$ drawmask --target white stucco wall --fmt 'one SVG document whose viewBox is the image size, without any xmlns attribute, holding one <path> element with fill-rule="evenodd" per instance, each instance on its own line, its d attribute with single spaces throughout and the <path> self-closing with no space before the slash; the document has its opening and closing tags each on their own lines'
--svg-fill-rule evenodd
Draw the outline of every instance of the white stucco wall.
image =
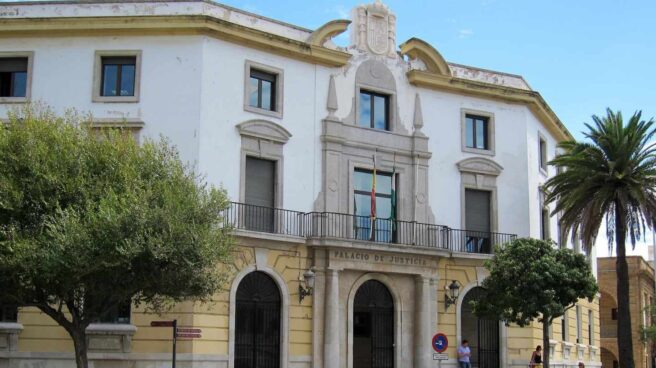
<svg viewBox="0 0 656 368">
<path fill-rule="evenodd" d="M 281 208 L 311 212 L 323 185 L 321 145 L 322 119 L 328 115 L 326 104 L 330 75 L 335 77 L 338 104 L 337 117 L 346 119 L 354 113 L 356 71 L 362 62 L 372 59 L 372 55 L 353 49 L 350 63 L 341 69 L 319 66 L 206 36 L 185 36 L 75 37 L 0 39 L 0 51 L 34 51 L 32 99 L 45 102 L 60 112 L 72 107 L 83 112 L 91 112 L 95 118 L 136 118 L 145 122 L 142 137 L 168 137 L 178 148 L 183 159 L 192 163 L 210 184 L 227 188 L 230 198 L 238 202 L 240 193 L 241 138 L 234 125 L 253 119 L 263 119 L 282 125 L 292 136 L 284 147 L 283 193 Z M 420 94 L 424 120 L 423 132 L 429 137 L 429 204 L 436 222 L 457 229 L 463 227 L 461 217 L 461 175 L 456 165 L 462 159 L 477 156 L 461 150 L 461 109 L 485 111 L 495 116 L 495 156 L 486 156 L 504 168 L 497 179 L 498 231 L 536 237 L 540 235 L 539 187 L 546 179 L 538 168 L 538 130 L 548 141 L 548 157 L 553 158 L 556 140 L 526 106 L 415 87 L 407 82 L 408 64 L 399 57 L 375 57 L 384 63 L 394 76 L 396 91 L 396 112 L 405 133 L 412 134 L 416 93 Z M 92 103 L 94 55 L 95 50 L 142 50 L 140 100 L 136 103 Z M 247 60 L 283 70 L 283 113 L 281 118 L 266 116 L 244 110 L 245 64 Z M 184 8 L 177 4 L 167 12 L 193 13 L 195 8 Z M 279 33 L 283 24 L 272 22 L 270 31 Z M 14 105 L 0 105 L 0 118 Z M 206 3 L 195 3 L 200 12 L 205 12 Z M 551 223 L 551 234 L 556 235 L 556 218 Z M 109 12 L 101 5 L 97 5 L 95 12 Z M 72 5 L 68 5 L 61 11 L 66 15 Z M 288 32 L 306 32 L 291 27 Z M 81 12 L 92 11 L 82 6 Z M 157 7 L 153 12 L 165 11 Z"/>
</svg>

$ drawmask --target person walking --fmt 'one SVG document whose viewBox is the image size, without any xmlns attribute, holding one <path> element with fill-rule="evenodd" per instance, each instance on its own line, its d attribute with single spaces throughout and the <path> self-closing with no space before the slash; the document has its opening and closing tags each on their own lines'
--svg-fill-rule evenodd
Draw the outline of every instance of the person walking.
<svg viewBox="0 0 656 368">
<path fill-rule="evenodd" d="M 464 339 L 463 338 L 461 345 L 459 346 L 457 351 L 459 368 L 471 368 L 471 364 L 470 359 L 471 351 L 469 347 L 468 340 Z"/>
<path fill-rule="evenodd" d="M 542 368 L 542 349 L 540 345 L 538 345 L 532 355 L 530 363 L 530 367 L 533 368 Z"/>
</svg>

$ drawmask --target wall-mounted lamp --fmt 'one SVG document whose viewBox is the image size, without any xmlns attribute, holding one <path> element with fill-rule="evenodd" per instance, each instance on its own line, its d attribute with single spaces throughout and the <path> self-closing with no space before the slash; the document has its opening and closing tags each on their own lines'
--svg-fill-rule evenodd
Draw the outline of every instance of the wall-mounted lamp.
<svg viewBox="0 0 656 368">
<path fill-rule="evenodd" d="M 453 279 L 450 285 L 446 287 L 445 302 L 445 311 L 451 305 L 456 304 L 457 300 L 459 296 L 460 287 L 460 283 Z"/>
<path fill-rule="evenodd" d="M 299 283 L 299 302 L 302 302 L 306 296 L 311 296 L 313 293 L 315 282 L 315 273 L 311 270 L 313 269 L 309 269 L 303 273 L 303 279 L 301 283 Z M 305 287 L 302 285 L 305 284 Z"/>
</svg>

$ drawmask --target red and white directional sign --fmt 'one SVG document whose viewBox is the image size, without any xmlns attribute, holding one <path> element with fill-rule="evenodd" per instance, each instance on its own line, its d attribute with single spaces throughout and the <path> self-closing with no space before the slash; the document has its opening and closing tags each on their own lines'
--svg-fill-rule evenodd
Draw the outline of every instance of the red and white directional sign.
<svg viewBox="0 0 656 368">
<path fill-rule="evenodd" d="M 201 334 L 191 333 L 177 333 L 176 336 L 178 338 L 201 338 Z"/>
<path fill-rule="evenodd" d="M 174 325 L 174 321 L 152 321 L 150 325 L 152 326 L 150 327 L 173 327 Z"/>
</svg>

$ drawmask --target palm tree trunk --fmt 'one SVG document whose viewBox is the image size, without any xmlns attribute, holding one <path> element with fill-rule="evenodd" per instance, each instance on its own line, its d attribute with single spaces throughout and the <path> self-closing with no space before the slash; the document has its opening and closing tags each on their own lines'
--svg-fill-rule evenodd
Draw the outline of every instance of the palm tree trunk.
<svg viewBox="0 0 656 368">
<path fill-rule="evenodd" d="M 618 331 L 619 365 L 623 368 L 634 368 L 633 349 L 630 311 L 629 306 L 629 279 L 625 245 L 626 239 L 626 216 L 625 209 L 619 205 L 619 201 L 615 201 L 615 230 L 617 259 L 616 262 L 618 310 Z"/>
<path fill-rule="evenodd" d="M 549 368 L 550 360 L 550 339 L 549 332 L 550 322 L 550 318 L 543 318 L 543 350 L 542 359 L 544 368 Z"/>
</svg>

